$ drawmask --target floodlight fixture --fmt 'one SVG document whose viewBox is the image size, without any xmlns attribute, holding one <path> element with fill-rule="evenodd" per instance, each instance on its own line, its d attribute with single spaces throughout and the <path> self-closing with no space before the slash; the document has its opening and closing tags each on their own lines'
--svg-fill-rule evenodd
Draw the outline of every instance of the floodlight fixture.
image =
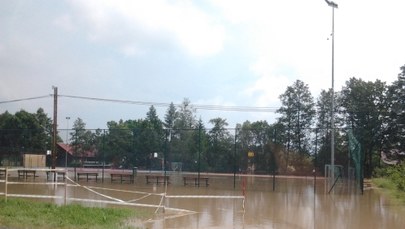
<svg viewBox="0 0 405 229">
<path fill-rule="evenodd" d="M 324 1 L 328 4 L 328 6 L 335 8 L 338 8 L 338 6 L 335 2 L 327 0 Z"/>
</svg>

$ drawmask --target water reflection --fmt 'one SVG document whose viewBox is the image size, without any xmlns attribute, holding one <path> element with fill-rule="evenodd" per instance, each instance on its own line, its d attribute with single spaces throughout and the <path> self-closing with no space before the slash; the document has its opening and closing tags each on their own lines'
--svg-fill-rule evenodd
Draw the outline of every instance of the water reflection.
<svg viewBox="0 0 405 229">
<path fill-rule="evenodd" d="M 88 206 L 109 207 L 111 202 L 118 202 L 130 204 L 143 204 L 148 211 L 155 211 L 161 203 L 166 207 L 164 213 L 161 207 L 151 220 L 144 222 L 144 226 L 151 229 L 172 228 L 322 228 L 402 228 L 405 223 L 405 207 L 400 205 L 391 205 L 375 190 L 368 190 L 362 195 L 352 190 L 354 185 L 350 186 L 344 183 L 339 183 L 333 193 L 329 195 L 321 178 L 315 183 L 312 177 L 302 178 L 277 178 L 274 187 L 272 177 L 237 177 L 234 190 L 234 181 L 232 176 L 210 176 L 210 185 L 206 187 L 184 186 L 180 174 L 171 174 L 172 183 L 167 186 L 167 197 L 161 202 L 166 189 L 163 184 L 145 184 L 145 179 L 141 172 L 137 177 L 134 184 L 111 183 L 107 178 L 104 182 L 90 182 L 82 181 L 78 183 L 70 182 L 66 190 L 68 203 L 76 202 L 80 199 L 91 199 L 96 201 L 90 202 L 80 202 Z M 65 193 L 65 185 L 37 185 L 29 183 L 25 184 L 13 184 L 8 186 L 8 193 L 21 194 L 59 196 L 63 197 Z M 179 195 L 212 196 L 224 196 L 221 198 L 175 198 Z M 246 183 L 246 196 L 244 204 L 242 199 L 232 199 L 227 197 L 242 196 L 241 185 Z M 53 200 L 58 204 L 64 204 L 64 198 L 57 198 Z M 4 190 L 4 183 L 0 183 L 0 190 Z M 40 178 L 35 182 L 40 182 Z"/>
</svg>

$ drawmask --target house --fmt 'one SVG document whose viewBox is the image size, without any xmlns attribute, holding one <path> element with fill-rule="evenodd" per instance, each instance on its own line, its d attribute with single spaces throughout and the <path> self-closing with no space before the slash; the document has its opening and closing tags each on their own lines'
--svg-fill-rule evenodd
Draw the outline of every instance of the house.
<svg viewBox="0 0 405 229">
<path fill-rule="evenodd" d="M 97 150 L 93 150 L 87 151 L 79 155 L 75 155 L 75 150 L 73 146 L 63 143 L 57 143 L 57 151 L 56 166 L 60 167 L 64 167 L 66 162 L 69 167 L 73 161 L 79 161 L 81 165 L 85 162 L 89 161 L 93 162 L 96 160 L 96 156 Z M 67 161 L 66 159 L 67 156 Z"/>
</svg>

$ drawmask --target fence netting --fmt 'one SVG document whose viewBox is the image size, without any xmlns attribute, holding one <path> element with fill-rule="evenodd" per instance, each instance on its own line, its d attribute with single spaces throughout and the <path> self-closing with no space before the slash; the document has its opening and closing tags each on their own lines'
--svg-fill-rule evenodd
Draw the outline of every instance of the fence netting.
<svg viewBox="0 0 405 229">
<path fill-rule="evenodd" d="M 275 129 L 249 129 L 239 128 L 207 129 L 203 128 L 181 129 L 156 129 L 146 126 L 142 128 L 128 129 L 58 129 L 58 137 L 56 166 L 101 166 L 130 169 L 135 167 L 139 170 L 159 170 L 185 172 L 237 173 L 266 174 L 308 176 L 323 176 L 326 168 L 330 163 L 330 131 L 326 130 L 311 129 L 307 131 L 306 142 L 293 142 L 291 136 Z M 52 144 L 51 134 L 35 129 L 20 129 L 16 130 L 0 129 L 0 161 L 2 166 L 23 166 L 23 154 L 42 154 L 47 155 L 47 167 L 53 162 L 49 159 Z M 360 148 L 353 135 L 344 130 L 336 130 L 336 143 L 335 164 L 340 166 L 342 178 L 360 179 Z"/>
</svg>

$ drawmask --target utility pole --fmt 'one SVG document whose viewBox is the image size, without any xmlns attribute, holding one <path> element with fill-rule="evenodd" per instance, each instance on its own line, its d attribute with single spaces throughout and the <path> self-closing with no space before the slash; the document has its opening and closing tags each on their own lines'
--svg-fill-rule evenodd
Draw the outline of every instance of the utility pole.
<svg viewBox="0 0 405 229">
<path fill-rule="evenodd" d="M 53 127 L 52 146 L 52 169 L 55 169 L 56 165 L 56 161 L 57 147 L 56 148 L 57 142 L 57 104 L 58 92 L 58 88 L 54 86 L 53 85 L 54 95 L 54 104 L 53 123 Z"/>
</svg>

